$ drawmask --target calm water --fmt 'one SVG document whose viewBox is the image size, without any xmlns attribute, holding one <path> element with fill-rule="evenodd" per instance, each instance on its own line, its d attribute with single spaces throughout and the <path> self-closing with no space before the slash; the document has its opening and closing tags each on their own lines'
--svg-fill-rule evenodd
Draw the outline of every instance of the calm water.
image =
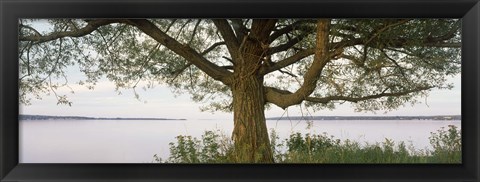
<svg viewBox="0 0 480 182">
<path fill-rule="evenodd" d="M 154 153 L 163 158 L 168 158 L 169 148 L 168 143 L 175 141 L 175 135 L 190 135 L 199 138 L 205 130 L 221 130 L 230 136 L 233 128 L 233 121 L 219 120 L 187 120 L 183 121 L 173 120 L 150 121 L 140 120 L 81 120 L 77 121 L 67 120 L 47 120 L 43 121 L 21 121 L 19 141 L 20 149 L 20 163 L 139 163 L 152 162 Z M 281 138 L 285 138 L 293 132 L 312 133 L 320 134 L 325 132 L 340 139 L 348 139 L 367 143 L 383 142 L 385 138 L 412 143 L 416 149 L 423 149 L 430 148 L 429 139 L 430 133 L 449 125 L 454 125 L 460 128 L 460 121 L 437 121 L 423 120 L 393 121 L 387 120 L 363 121 L 313 121 L 313 127 L 308 130 L 306 121 L 268 120 L 267 127 L 275 129 Z"/>
</svg>

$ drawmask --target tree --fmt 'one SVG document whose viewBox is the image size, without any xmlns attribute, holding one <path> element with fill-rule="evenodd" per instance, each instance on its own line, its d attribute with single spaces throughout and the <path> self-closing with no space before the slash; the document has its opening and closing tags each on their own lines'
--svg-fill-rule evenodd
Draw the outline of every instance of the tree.
<svg viewBox="0 0 480 182">
<path fill-rule="evenodd" d="M 213 101 L 202 109 L 229 111 L 234 114 L 234 129 L 232 135 L 235 145 L 234 157 L 237 162 L 273 162 L 265 120 L 264 110 L 272 104 L 284 109 L 294 105 L 304 104 L 315 109 L 333 108 L 338 103 L 351 102 L 357 111 L 382 110 L 391 110 L 426 95 L 433 88 L 447 89 L 452 87 L 446 81 L 446 76 L 460 73 L 460 21 L 455 19 L 225 19 L 57 19 L 47 20 L 54 29 L 49 33 L 41 33 L 32 26 L 36 21 L 23 19 L 19 23 L 20 102 L 29 104 L 30 94 L 40 98 L 42 93 L 54 93 L 61 104 L 71 104 L 65 95 L 57 95 L 55 89 L 67 85 L 66 67 L 77 64 L 88 79 L 81 83 L 91 87 L 103 76 L 114 82 L 118 88 L 136 88 L 140 81 L 149 82 L 148 87 L 158 84 L 167 84 L 179 92 L 188 92 L 194 101 Z M 66 82 L 51 82 L 52 78 L 64 78 Z"/>
</svg>

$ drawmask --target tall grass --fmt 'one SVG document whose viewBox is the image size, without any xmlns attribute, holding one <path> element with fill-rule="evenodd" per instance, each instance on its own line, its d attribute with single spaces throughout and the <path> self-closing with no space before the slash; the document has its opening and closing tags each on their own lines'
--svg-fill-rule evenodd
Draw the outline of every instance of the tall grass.
<svg viewBox="0 0 480 182">
<path fill-rule="evenodd" d="M 432 149 L 415 149 L 411 143 L 407 145 L 402 141 L 398 142 L 388 139 L 379 143 L 361 145 L 358 141 L 344 140 L 337 139 L 324 133 L 320 134 L 310 134 L 292 133 L 288 138 L 281 140 L 275 130 L 272 130 L 270 134 L 271 140 L 271 145 L 274 157 L 275 163 L 461 163 L 461 131 L 453 125 L 449 125 L 447 129 L 443 127 L 436 132 L 432 132 L 429 138 Z M 198 139 L 194 137 L 181 135 L 176 137 L 177 142 L 170 142 L 170 156 L 164 160 L 154 155 L 154 161 L 161 163 L 231 163 L 233 158 L 233 141 L 219 130 L 215 131 L 207 131 Z"/>
</svg>

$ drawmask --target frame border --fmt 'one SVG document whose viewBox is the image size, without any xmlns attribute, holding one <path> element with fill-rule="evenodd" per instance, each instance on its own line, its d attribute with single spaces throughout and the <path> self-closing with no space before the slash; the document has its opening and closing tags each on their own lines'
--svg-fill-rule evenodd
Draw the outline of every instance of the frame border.
<svg viewBox="0 0 480 182">
<path fill-rule="evenodd" d="M 450 182 L 457 181 L 470 182 L 479 181 L 480 173 L 479 121 L 480 87 L 479 81 L 480 63 L 480 0 L 308 0 L 258 0 L 203 0 L 199 1 L 187 0 L 143 0 L 139 1 L 131 0 L 87 0 L 83 1 L 75 0 L 62 1 L 58 0 L 0 0 L 0 78 L 0 181 L 130 181 L 134 180 L 143 181 L 437 181 Z M 223 17 L 236 18 L 248 17 L 255 18 L 296 18 L 319 17 L 352 18 L 383 18 L 404 17 L 427 18 L 462 18 L 462 122 L 463 164 L 324 164 L 320 165 L 304 164 L 151 164 L 18 164 L 18 80 L 17 35 L 19 18 L 86 18 L 146 18 L 219 18 Z"/>
</svg>

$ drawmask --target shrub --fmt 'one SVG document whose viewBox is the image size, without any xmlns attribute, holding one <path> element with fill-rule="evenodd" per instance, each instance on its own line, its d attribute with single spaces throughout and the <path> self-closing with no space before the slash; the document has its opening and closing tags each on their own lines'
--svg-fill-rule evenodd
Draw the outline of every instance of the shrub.
<svg viewBox="0 0 480 182">
<path fill-rule="evenodd" d="M 380 143 L 362 145 L 355 141 L 347 140 L 342 141 L 324 133 L 320 134 L 310 134 L 292 133 L 288 138 L 281 141 L 276 131 L 272 129 L 270 133 L 270 140 L 275 163 L 461 163 L 461 131 L 451 124 L 446 131 L 443 127 L 436 132 L 432 132 L 430 137 L 429 137 L 433 150 L 416 150 L 411 143 L 408 147 L 404 142 L 399 142 L 397 145 L 395 141 L 386 138 L 384 142 Z M 218 131 L 205 131 L 200 140 L 194 137 L 181 135 L 176 137 L 176 143 L 170 143 L 170 155 L 168 159 L 164 161 L 155 155 L 154 162 L 163 163 L 231 163 L 233 158 L 233 141 L 223 133 Z"/>
<path fill-rule="evenodd" d="M 221 163 L 228 162 L 231 151 L 233 145 L 231 141 L 224 135 L 219 131 L 205 131 L 200 140 L 194 137 L 180 135 L 176 137 L 176 143 L 170 142 L 170 155 L 168 159 L 163 162 L 168 163 Z M 162 159 L 155 156 L 153 161 L 161 163 Z"/>
<path fill-rule="evenodd" d="M 449 125 L 447 130 L 443 127 L 437 131 L 437 133 L 432 132 L 430 138 L 429 136 L 430 143 L 434 149 L 431 154 L 437 161 L 452 162 L 461 162 L 461 147 L 462 149 L 461 140 L 461 130 L 458 130 L 456 126 L 452 125 Z"/>
</svg>

